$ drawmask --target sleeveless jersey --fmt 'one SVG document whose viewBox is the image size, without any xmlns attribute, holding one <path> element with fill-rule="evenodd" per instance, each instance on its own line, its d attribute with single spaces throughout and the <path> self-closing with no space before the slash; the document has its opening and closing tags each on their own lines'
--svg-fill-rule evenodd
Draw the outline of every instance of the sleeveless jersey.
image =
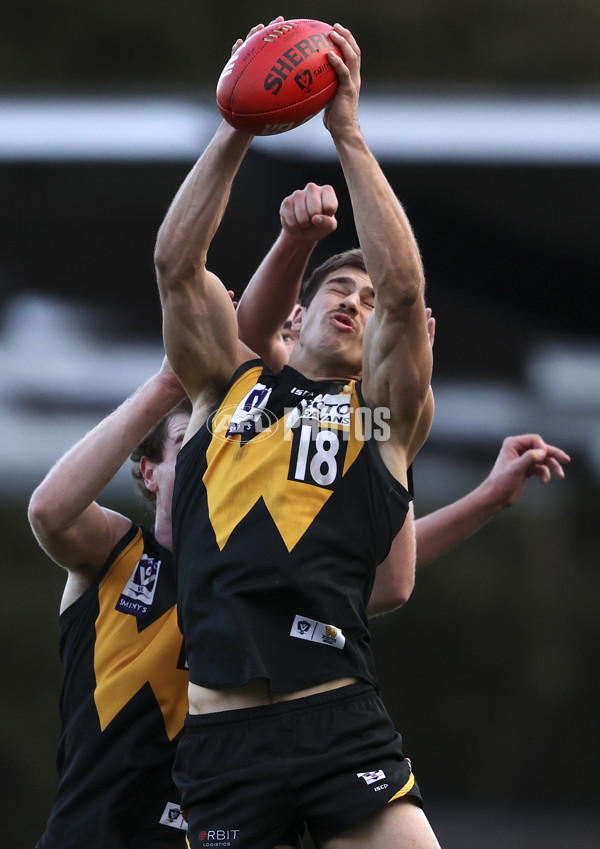
<svg viewBox="0 0 600 849">
<path fill-rule="evenodd" d="M 311 381 L 288 365 L 276 375 L 256 359 L 239 367 L 218 409 L 180 451 L 177 462 L 173 506 L 173 533 L 178 591 L 178 610 L 192 683 L 216 689 L 237 687 L 255 678 L 267 679 L 273 691 L 294 691 L 340 677 L 351 676 L 377 683 L 370 651 L 366 609 L 377 565 L 384 559 L 405 518 L 411 496 L 389 472 L 376 447 L 377 423 L 364 403 L 358 382 Z"/>
<path fill-rule="evenodd" d="M 187 709 L 187 676 L 175 606 L 175 588 L 171 553 L 160 546 L 151 532 L 134 525 L 116 546 L 98 579 L 59 618 L 63 680 L 60 701 L 61 731 L 57 762 L 60 779 L 47 827 L 38 845 L 39 849 L 133 849 L 185 846 L 185 828 L 171 776 L 175 750 Z"/>
</svg>

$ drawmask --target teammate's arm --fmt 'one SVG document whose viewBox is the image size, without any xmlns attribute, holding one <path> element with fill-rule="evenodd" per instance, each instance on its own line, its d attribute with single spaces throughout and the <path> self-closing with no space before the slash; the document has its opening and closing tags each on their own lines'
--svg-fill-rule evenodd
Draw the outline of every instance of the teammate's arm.
<svg viewBox="0 0 600 849">
<path fill-rule="evenodd" d="M 522 434 L 505 438 L 493 467 L 482 483 L 471 492 L 455 502 L 416 520 L 417 538 L 417 569 L 427 564 L 470 536 L 497 514 L 515 503 L 520 498 L 529 477 L 538 477 L 541 483 L 546 484 L 553 478 L 564 479 L 565 473 L 563 466 L 570 462 L 570 456 L 560 448 L 546 443 L 539 434 Z"/>
<path fill-rule="evenodd" d="M 413 589 L 415 554 L 417 570 L 433 561 L 475 533 L 496 515 L 516 502 L 521 497 L 528 478 L 537 477 L 545 485 L 553 478 L 564 479 L 565 473 L 563 466 L 570 462 L 570 456 L 561 449 L 547 443 L 537 434 L 522 434 L 505 438 L 491 471 L 480 485 L 458 500 L 413 521 L 410 511 L 401 530 L 394 540 L 387 558 L 378 568 L 368 608 L 369 615 L 388 612 L 405 603 Z"/>
<path fill-rule="evenodd" d="M 391 611 L 401 606 L 407 602 L 412 592 L 415 582 L 416 554 L 416 529 L 414 517 L 413 505 L 411 504 L 405 520 L 402 527 L 393 540 L 387 557 L 377 568 L 374 584 L 367 607 L 367 616 L 373 616 Z"/>
<path fill-rule="evenodd" d="M 281 330 L 297 302 L 304 273 L 311 255 L 317 243 L 335 230 L 337 226 L 335 215 L 339 203 L 332 187 L 309 183 L 301 190 L 297 190 L 283 200 L 280 209 L 281 232 L 248 284 L 240 300 L 237 311 L 240 338 L 267 363 L 273 371 L 278 371 L 288 362 L 288 352 Z"/>
<path fill-rule="evenodd" d="M 160 370 L 117 409 L 85 436 L 58 461 L 32 495 L 28 509 L 28 517 L 33 531 L 40 545 L 52 559 L 78 578 L 80 590 L 93 580 L 117 542 L 131 525 L 131 521 L 119 513 L 100 506 L 96 500 L 152 427 L 184 397 L 183 388 L 165 359 Z"/>
</svg>

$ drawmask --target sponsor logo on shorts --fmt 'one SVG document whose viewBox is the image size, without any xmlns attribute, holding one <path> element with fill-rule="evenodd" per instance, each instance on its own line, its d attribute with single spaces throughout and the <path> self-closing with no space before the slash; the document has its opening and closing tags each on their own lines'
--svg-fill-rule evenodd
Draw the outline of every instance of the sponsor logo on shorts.
<svg viewBox="0 0 600 849">
<path fill-rule="evenodd" d="M 290 632 L 290 636 L 297 638 L 319 643 L 341 649 L 343 649 L 345 644 L 345 637 L 340 629 L 333 625 L 319 622 L 308 617 L 296 615 Z"/>
<path fill-rule="evenodd" d="M 237 839 L 240 833 L 240 829 L 216 828 L 210 828 L 208 829 L 201 829 L 198 834 L 198 839 L 203 847 L 229 847 L 234 846 Z"/>
<path fill-rule="evenodd" d="M 182 814 L 180 807 L 177 803 L 168 802 L 166 805 L 160 820 L 161 824 L 182 830 L 187 830 L 188 826 Z"/>
<path fill-rule="evenodd" d="M 382 770 L 374 770 L 369 772 L 357 773 L 357 778 L 363 778 L 366 784 L 369 785 L 380 781 L 386 778 L 385 772 Z M 382 789 L 381 787 L 376 789 Z"/>
</svg>

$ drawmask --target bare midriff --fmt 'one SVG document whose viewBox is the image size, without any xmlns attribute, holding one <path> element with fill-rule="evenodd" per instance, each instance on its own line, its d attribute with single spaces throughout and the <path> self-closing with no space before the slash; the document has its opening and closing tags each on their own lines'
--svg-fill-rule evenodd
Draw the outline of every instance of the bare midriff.
<svg viewBox="0 0 600 849">
<path fill-rule="evenodd" d="M 287 692 L 272 692 L 266 681 L 262 679 L 256 679 L 236 688 L 219 690 L 207 688 L 191 683 L 188 688 L 189 708 L 189 714 L 202 714 L 260 706 L 297 699 L 356 683 L 357 679 L 353 677 L 343 677 L 319 684 L 309 688 Z"/>
</svg>

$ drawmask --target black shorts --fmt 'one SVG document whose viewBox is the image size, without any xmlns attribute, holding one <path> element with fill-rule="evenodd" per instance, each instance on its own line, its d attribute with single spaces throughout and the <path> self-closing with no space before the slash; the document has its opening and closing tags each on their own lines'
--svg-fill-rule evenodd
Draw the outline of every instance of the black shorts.
<svg viewBox="0 0 600 849">
<path fill-rule="evenodd" d="M 306 824 L 316 845 L 358 823 L 393 800 L 403 797 L 421 805 L 421 796 L 408 759 L 403 756 L 401 737 L 395 730 L 379 696 L 371 685 L 359 683 L 303 698 L 259 707 L 201 715 L 187 715 L 173 773 L 188 821 L 188 840 L 192 849 L 229 846 L 238 849 L 271 849 L 278 844 L 300 847 Z"/>
</svg>

